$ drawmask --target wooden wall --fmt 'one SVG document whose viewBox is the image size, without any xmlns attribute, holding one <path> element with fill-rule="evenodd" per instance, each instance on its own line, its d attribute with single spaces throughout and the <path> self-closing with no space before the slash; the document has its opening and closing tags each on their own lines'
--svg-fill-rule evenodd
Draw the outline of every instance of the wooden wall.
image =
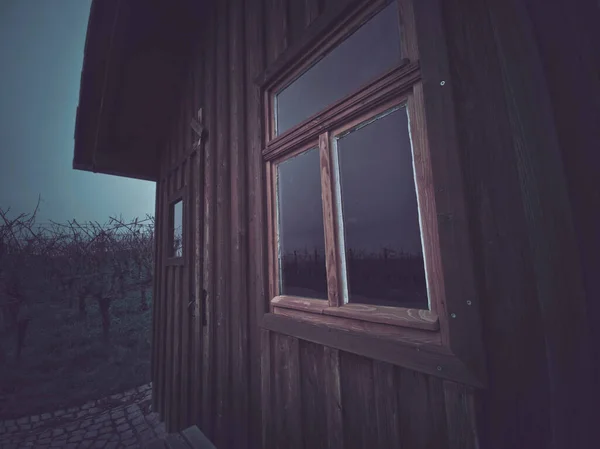
<svg viewBox="0 0 600 449">
<path fill-rule="evenodd" d="M 600 21 L 600 3 L 594 0 L 581 0 L 576 10 L 568 0 L 557 0 L 549 4 L 539 0 L 527 0 L 526 5 L 539 50 L 541 64 L 544 68 L 547 87 L 552 103 L 552 111 L 556 125 L 556 137 L 560 148 L 579 249 L 585 292 L 587 299 L 587 313 L 590 333 L 589 340 L 594 343 L 581 347 L 582 351 L 588 348 L 592 351 L 593 368 L 591 379 L 600 379 L 600 327 L 596 324 L 600 318 L 600 284 L 597 280 L 597 274 L 600 267 L 600 208 L 591 205 L 600 204 L 600 183 L 598 176 L 600 169 L 600 84 L 598 77 L 600 70 L 600 34 L 597 30 L 597 25 Z M 596 403 L 600 402 L 600 383 L 596 382 L 593 391 L 586 387 L 590 378 L 579 377 L 577 384 L 585 389 L 580 394 Z M 557 26 L 562 29 L 562 33 L 556 33 Z"/>
<path fill-rule="evenodd" d="M 472 392 L 464 386 L 378 361 L 274 332 L 263 331 L 263 345 L 268 350 L 263 356 L 263 381 L 268 387 L 268 391 L 263 391 L 264 448 L 386 448 L 399 447 L 422 448 L 474 448 L 476 439 L 474 424 L 471 418 L 474 405 Z"/>
<path fill-rule="evenodd" d="M 561 52 L 544 37 L 538 35 L 532 18 L 547 17 L 546 2 L 529 2 L 530 9 L 521 1 L 449 1 L 443 1 L 444 21 L 446 31 L 457 122 L 470 214 L 470 225 L 480 294 L 483 306 L 482 315 L 488 372 L 488 388 L 478 394 L 481 412 L 478 418 L 482 448 L 516 447 L 543 448 L 591 447 L 589 419 L 593 414 L 589 401 L 590 390 L 589 339 L 581 266 L 563 157 L 556 131 L 565 127 L 567 114 L 546 84 L 556 75 L 553 66 L 569 65 L 569 51 Z M 542 64 L 540 49 L 549 46 L 553 55 Z M 562 17 L 580 13 L 564 4 Z M 568 21 L 558 19 L 553 24 L 564 26 Z M 584 104 L 576 102 L 569 105 L 576 110 Z M 563 151 L 569 152 L 573 148 L 568 144 Z M 570 34 L 565 26 L 560 34 Z M 572 88 L 564 84 L 566 93 Z"/>
<path fill-rule="evenodd" d="M 493 2 L 447 0 L 443 2 L 443 31 L 448 39 L 449 83 L 453 95 L 477 275 L 489 375 L 487 389 L 475 392 L 467 386 L 260 328 L 259 319 L 267 309 L 266 230 L 261 148 L 263 124 L 260 91 L 253 80 L 304 33 L 336 0 L 221 0 L 206 4 L 199 19 L 198 46 L 191 61 L 189 82 L 182 88 L 181 110 L 173 117 L 172 136 L 166 147 L 164 165 L 190 142 L 189 118 L 202 106 L 209 137 L 201 158 L 189 166 L 202 175 L 196 188 L 190 170 L 158 185 L 158 212 L 172 183 L 190 182 L 197 193 L 197 222 L 203 224 L 193 245 L 201 256 L 202 285 L 208 292 L 208 325 L 186 320 L 182 306 L 169 301 L 170 293 L 180 288 L 176 272 L 156 284 L 154 382 L 160 383 L 155 404 L 171 430 L 196 422 L 218 448 L 369 448 L 373 447 L 446 448 L 563 447 L 570 437 L 574 447 L 584 447 L 584 434 L 574 436 L 581 426 L 566 416 L 568 411 L 583 412 L 576 399 L 568 400 L 562 380 L 574 381 L 577 371 L 585 369 L 582 353 L 570 354 L 558 342 L 562 337 L 576 347 L 584 334 L 567 335 L 581 326 L 583 298 L 572 241 L 574 232 L 569 219 L 560 219 L 558 207 L 565 205 L 565 185 L 556 151 L 543 163 L 540 151 L 554 142 L 540 131 L 549 124 L 512 91 L 532 87 L 533 74 L 512 70 L 519 34 L 509 34 L 511 9 L 501 9 Z M 572 305 L 574 322 L 556 327 L 559 310 Z M 546 90 L 534 91 L 534 101 L 548 99 Z M 566 269 L 564 286 L 552 283 Z M 566 243 L 553 243 L 557 235 L 567 235 Z M 543 217 L 551 217 L 555 227 L 544 226 Z M 547 184 L 547 179 L 558 179 L 558 186 Z M 421 0 L 423 11 L 432 0 Z M 555 208 L 550 199 L 559 199 Z"/>
<path fill-rule="evenodd" d="M 189 59 L 188 70 L 180 83 L 176 107 L 169 112 L 169 120 L 165 125 L 168 135 L 160 156 L 160 171 L 156 189 L 155 272 L 153 300 L 153 345 L 152 356 L 153 406 L 159 413 L 169 429 L 185 427 L 197 422 L 205 392 L 202 378 L 204 359 L 203 354 L 204 344 L 207 340 L 198 307 L 189 308 L 189 300 L 202 298 L 204 261 L 212 261 L 212 245 L 204 243 L 204 217 L 210 222 L 211 212 L 204 209 L 205 176 L 210 179 L 212 162 L 202 149 L 194 148 L 193 144 L 198 138 L 189 125 L 191 118 L 196 117 L 201 98 L 200 91 L 203 86 L 202 59 L 196 44 L 191 55 L 187 53 L 181 56 Z M 183 228 L 183 263 L 168 261 L 166 250 L 171 229 L 169 223 L 169 206 L 178 192 L 184 192 Z M 207 257 L 200 257 L 204 251 L 208 251 Z"/>
</svg>

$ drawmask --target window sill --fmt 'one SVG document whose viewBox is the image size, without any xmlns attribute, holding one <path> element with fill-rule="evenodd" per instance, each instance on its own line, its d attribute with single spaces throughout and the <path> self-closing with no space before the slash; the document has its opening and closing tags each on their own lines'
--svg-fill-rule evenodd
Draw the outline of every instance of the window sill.
<svg viewBox="0 0 600 449">
<path fill-rule="evenodd" d="M 277 296 L 271 302 L 272 311 L 274 314 L 335 327 L 344 330 L 380 336 L 399 341 L 406 341 L 419 344 L 441 344 L 441 337 L 439 331 L 439 320 L 437 314 L 428 310 L 423 310 L 361 304 L 348 304 L 338 307 L 329 307 L 328 302 L 324 300 L 289 296 Z"/>
</svg>

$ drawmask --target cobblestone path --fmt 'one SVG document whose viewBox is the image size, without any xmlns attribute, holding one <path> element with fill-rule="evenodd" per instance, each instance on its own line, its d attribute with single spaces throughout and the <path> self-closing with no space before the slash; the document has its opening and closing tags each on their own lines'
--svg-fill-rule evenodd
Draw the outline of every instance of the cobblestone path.
<svg viewBox="0 0 600 449">
<path fill-rule="evenodd" d="M 89 402 L 79 407 L 75 407 L 13 420 L 0 421 L 0 449 L 9 449 L 32 448 L 38 449 L 61 448 L 102 448 L 106 449 L 125 448 L 138 448 L 143 444 L 156 438 L 161 438 L 166 435 L 164 424 L 159 422 L 157 414 L 151 411 L 151 383 L 99 400 Z"/>
</svg>

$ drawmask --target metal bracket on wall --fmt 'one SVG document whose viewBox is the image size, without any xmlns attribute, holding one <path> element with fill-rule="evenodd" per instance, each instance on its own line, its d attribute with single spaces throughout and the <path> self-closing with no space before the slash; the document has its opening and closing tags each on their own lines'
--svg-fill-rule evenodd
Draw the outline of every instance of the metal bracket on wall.
<svg viewBox="0 0 600 449">
<path fill-rule="evenodd" d="M 207 311 L 206 313 L 207 305 L 207 301 L 208 295 L 207 291 L 203 288 L 202 293 L 201 316 L 202 320 L 202 324 L 204 327 L 207 323 Z M 192 298 L 188 304 L 188 310 L 192 317 L 199 317 L 195 313 L 196 308 L 192 308 L 192 305 L 195 305 L 197 301 L 194 295 L 192 293 Z"/>
<path fill-rule="evenodd" d="M 194 143 L 194 146 L 200 147 L 202 143 L 202 139 L 205 132 L 205 128 L 203 122 L 203 112 L 201 107 L 197 114 L 197 119 L 191 118 L 190 125 L 194 131 L 198 136 L 198 141 Z"/>
<path fill-rule="evenodd" d="M 207 325 L 207 304 L 208 294 L 207 292 L 204 288 L 202 291 L 203 298 L 202 296 L 202 325 L 205 326 Z"/>
</svg>

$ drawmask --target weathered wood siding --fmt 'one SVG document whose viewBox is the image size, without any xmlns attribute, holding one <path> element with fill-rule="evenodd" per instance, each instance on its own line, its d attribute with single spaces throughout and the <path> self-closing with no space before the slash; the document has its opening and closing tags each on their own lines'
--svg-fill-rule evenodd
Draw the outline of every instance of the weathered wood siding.
<svg viewBox="0 0 600 449">
<path fill-rule="evenodd" d="M 582 273 L 563 161 L 581 156 L 593 141 L 586 119 L 573 130 L 568 141 L 564 133 L 572 112 L 581 107 L 598 117 L 589 99 L 576 100 L 578 80 L 556 87 L 555 67 L 569 72 L 573 69 L 571 52 L 560 52 L 551 42 L 558 39 L 563 45 L 593 27 L 577 29 L 571 22 L 580 14 L 566 2 L 553 2 L 553 16 L 541 2 L 448 1 L 443 2 L 445 27 L 448 37 L 451 75 L 470 214 L 470 224 L 482 305 L 484 337 L 488 370 L 488 387 L 478 395 L 483 411 L 480 416 L 482 448 L 525 447 L 537 448 L 590 447 L 591 438 L 589 420 L 593 414 L 589 401 L 591 388 L 585 292 L 582 283 Z M 583 61 L 592 56 L 591 47 L 578 46 Z M 599 190 L 580 189 L 578 193 L 589 199 Z M 581 78 L 581 85 L 591 89 L 595 82 Z M 570 172 L 571 177 L 583 175 L 579 182 L 589 182 L 592 177 Z M 561 95 L 569 96 L 573 102 L 567 108 Z M 592 216 L 587 212 L 579 214 L 587 222 Z M 562 39 L 553 34 L 560 25 Z M 557 130 L 563 131 L 562 142 L 557 138 Z M 563 15 L 555 15 L 562 7 Z"/>
<path fill-rule="evenodd" d="M 168 428 L 183 428 L 197 422 L 203 397 L 202 369 L 203 365 L 204 331 L 200 314 L 200 303 L 190 306 L 190 301 L 195 298 L 200 300 L 206 277 L 202 275 L 204 260 L 212 261 L 211 257 L 198 257 L 206 248 L 204 240 L 204 223 L 209 222 L 211 215 L 204 210 L 204 167 L 212 167 L 202 148 L 194 150 L 193 141 L 198 139 L 189 125 L 191 118 L 196 116 L 200 100 L 199 90 L 202 86 L 202 59 L 197 54 L 198 49 L 194 49 L 194 57 L 190 57 L 189 69 L 181 85 L 178 106 L 170 115 L 168 138 L 161 154 L 161 167 L 160 178 L 156 188 L 156 237 L 153 334 L 152 375 L 154 386 L 153 407 L 160 413 Z M 183 218 L 183 264 L 168 263 L 165 252 L 169 235 L 169 205 L 173 195 L 180 191 L 185 191 Z"/>
<path fill-rule="evenodd" d="M 547 90 L 528 90 L 536 78 L 527 70 L 540 68 L 535 61 L 518 71 L 513 60 L 530 60 L 538 51 L 527 29 L 527 15 L 511 1 L 501 8 L 494 2 L 444 0 L 440 30 L 447 39 L 447 84 L 452 92 L 465 187 L 484 332 L 489 385 L 478 392 L 470 387 L 259 327 L 261 318 L 268 309 L 265 199 L 262 156 L 263 123 L 260 91 L 253 80 L 305 33 L 309 25 L 340 0 L 221 0 L 205 4 L 199 20 L 198 48 L 191 59 L 189 83 L 182 87 L 181 111 L 173 119 L 172 136 L 165 148 L 163 166 L 171 165 L 190 143 L 189 119 L 202 106 L 209 137 L 203 152 L 160 182 L 157 191 L 157 213 L 165 208 L 166 197 L 178 186 L 190 182 L 198 210 L 190 220 L 202 223 L 192 238 L 200 260 L 201 286 L 208 291 L 207 326 L 187 317 L 187 300 L 172 301 L 189 284 L 177 267 L 167 267 L 167 276 L 156 283 L 153 378 L 159 392 L 154 403 L 172 431 L 197 423 L 218 448 L 447 448 L 562 447 L 571 437 L 572 447 L 584 447 L 585 433 L 568 412 L 583 413 L 577 398 L 567 398 L 568 383 L 585 367 L 583 350 L 570 355 L 558 341 L 565 338 L 573 348 L 582 344 L 585 319 L 572 224 L 560 215 L 561 206 L 569 207 L 555 137 L 543 133 L 554 122 L 527 108 L 527 100 L 547 101 Z M 556 327 L 561 306 L 572 309 L 574 320 Z M 516 27 L 509 19 L 516 10 L 521 21 Z M 165 225 L 159 221 L 157 235 L 165 239 Z M 431 0 L 422 0 L 419 7 L 426 11 Z M 434 51 L 425 40 L 420 51 Z M 568 336 L 579 327 L 583 333 Z"/>
<path fill-rule="evenodd" d="M 182 90 L 181 109 L 173 119 L 171 137 L 164 153 L 163 165 L 172 167 L 191 144 L 189 122 L 193 112 L 202 106 L 208 133 L 203 159 L 204 193 L 203 283 L 208 292 L 209 325 L 200 330 L 198 320 L 189 320 L 186 299 L 175 300 L 181 293 L 184 269 L 168 266 L 166 281 L 158 284 L 154 377 L 159 392 L 154 403 L 172 431 L 197 422 L 218 448 L 271 447 L 389 447 L 400 445 L 437 448 L 452 447 L 448 432 L 458 432 L 457 447 L 465 447 L 474 442 L 470 405 L 471 392 L 460 386 L 405 369 L 277 333 L 261 330 L 257 317 L 267 311 L 266 282 L 266 226 L 264 214 L 261 95 L 253 80 L 282 52 L 330 5 L 318 1 L 290 2 L 279 0 L 233 0 L 208 6 L 203 15 L 201 45 L 190 67 L 190 81 Z M 158 211 L 170 193 L 187 181 L 193 185 L 195 177 L 183 166 L 159 184 Z M 446 398 L 461 397 L 458 403 L 451 398 L 452 420 L 447 422 L 445 408 Z"/>
</svg>

